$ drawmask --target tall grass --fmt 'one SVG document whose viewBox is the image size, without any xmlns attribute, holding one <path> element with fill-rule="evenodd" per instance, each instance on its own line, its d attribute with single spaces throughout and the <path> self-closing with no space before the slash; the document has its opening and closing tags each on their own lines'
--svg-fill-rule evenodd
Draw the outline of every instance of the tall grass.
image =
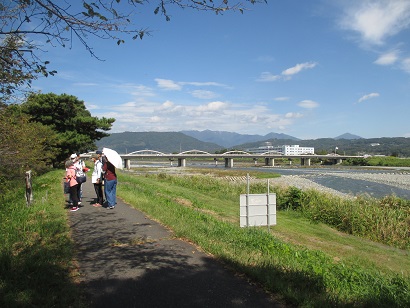
<svg viewBox="0 0 410 308">
<path fill-rule="evenodd" d="M 283 296 L 287 302 L 299 306 L 330 307 L 356 306 L 395 307 L 410 306 L 410 279 L 393 272 L 380 271 L 370 265 L 366 267 L 336 260 L 323 252 L 288 243 L 273 236 L 264 229 L 239 228 L 238 194 L 244 193 L 244 185 L 230 185 L 214 178 L 201 176 L 172 176 L 161 174 L 157 175 L 138 176 L 122 175 L 120 179 L 119 194 L 127 201 L 174 230 L 176 236 L 189 239 L 221 260 L 263 284 L 267 290 Z M 291 198 L 299 198 L 304 195 L 294 190 L 293 195 L 279 199 L 292 205 Z M 266 191 L 266 185 L 256 184 L 251 192 Z"/>
<path fill-rule="evenodd" d="M 319 221 L 336 228 L 341 231 L 346 233 L 365 238 L 402 249 L 410 249 L 410 201 L 397 198 L 393 196 L 388 196 L 381 199 L 377 199 L 368 197 L 359 197 L 353 200 L 320 193 L 314 190 L 302 191 L 296 188 L 289 188 L 288 190 L 279 194 L 278 205 L 281 208 L 290 208 L 300 210 L 305 216 L 313 221 Z"/>
<path fill-rule="evenodd" d="M 61 182 L 63 171 L 57 170 L 33 179 L 33 188 L 35 201 L 32 206 L 27 207 L 24 199 L 23 182 L 13 190 L 2 196 L 0 206 L 0 307 L 60 307 L 79 306 L 79 294 L 71 276 L 74 268 L 72 263 L 73 249 L 66 217 L 65 202 Z"/>
</svg>

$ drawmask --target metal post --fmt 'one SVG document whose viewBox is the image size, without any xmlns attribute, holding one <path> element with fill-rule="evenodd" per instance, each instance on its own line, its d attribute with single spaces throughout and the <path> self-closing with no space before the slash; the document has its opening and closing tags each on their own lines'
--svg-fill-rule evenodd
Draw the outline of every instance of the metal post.
<svg viewBox="0 0 410 308">
<path fill-rule="evenodd" d="M 268 232 L 270 232 L 270 190 L 269 179 L 267 179 L 267 222 Z"/>
<path fill-rule="evenodd" d="M 247 185 L 246 202 L 246 226 L 249 227 L 249 200 L 250 186 L 249 188 L 250 184 L 249 173 L 247 175 Z"/>
</svg>

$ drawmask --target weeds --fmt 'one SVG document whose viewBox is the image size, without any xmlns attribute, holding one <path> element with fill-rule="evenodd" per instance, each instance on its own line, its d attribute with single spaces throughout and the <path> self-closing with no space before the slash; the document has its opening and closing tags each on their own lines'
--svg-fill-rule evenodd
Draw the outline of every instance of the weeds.
<svg viewBox="0 0 410 308">
<path fill-rule="evenodd" d="M 62 171 L 58 170 L 34 179 L 35 203 L 27 208 L 24 198 L 23 189 L 16 189 L 3 196 L 0 208 L 0 307 L 28 307 L 79 306 L 79 300 L 78 291 L 73 282 L 72 275 L 73 269 L 71 261 L 73 256 L 73 249 L 69 234 L 65 211 L 63 207 L 64 199 L 60 183 Z"/>
</svg>

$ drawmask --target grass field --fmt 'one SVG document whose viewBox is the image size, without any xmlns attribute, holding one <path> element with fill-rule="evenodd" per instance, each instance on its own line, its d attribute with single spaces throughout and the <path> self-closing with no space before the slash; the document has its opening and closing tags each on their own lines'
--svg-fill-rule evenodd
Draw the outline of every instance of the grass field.
<svg viewBox="0 0 410 308">
<path fill-rule="evenodd" d="M 279 211 L 277 215 L 278 225 L 270 228 L 270 234 L 266 228 L 239 228 L 239 194 L 246 191 L 246 185 L 228 183 L 229 176 L 241 177 L 241 174 L 231 174 L 227 173 L 215 175 L 194 174 L 188 169 L 188 175 L 170 175 L 165 173 L 130 175 L 122 175 L 118 193 L 129 203 L 137 205 L 139 209 L 174 230 L 176 236 L 188 239 L 219 259 L 264 285 L 267 290 L 280 295 L 289 303 L 299 306 L 329 307 L 334 306 L 349 306 L 404 307 L 410 305 L 410 264 L 409 251 L 395 248 L 337 231 L 322 223 L 313 223 L 297 211 Z M 252 187 L 254 192 L 266 187 Z"/>
<path fill-rule="evenodd" d="M 302 307 L 410 307 L 410 249 L 400 249 L 339 231 L 319 221 L 313 222 L 302 211 L 280 210 L 277 214 L 278 224 L 268 231 L 266 227 L 256 228 L 239 228 L 239 194 L 246 192 L 246 186 L 242 180 L 245 174 L 225 170 L 219 174 L 201 173 L 184 167 L 186 174 L 169 174 L 153 169 L 121 173 L 119 179 L 118 194 L 127 202 L 173 230 L 176 237 L 187 239 L 237 271 L 262 284 L 265 289 L 281 297 L 289 304 Z M 0 198 L 0 307 L 82 307 L 81 296 L 76 280 L 78 274 L 70 231 L 67 221 L 67 211 L 64 207 L 65 200 L 62 191 L 62 170 L 56 170 L 43 176 L 34 178 L 35 203 L 28 208 L 25 204 L 22 188 Z M 310 200 L 298 191 L 292 190 L 293 195 L 283 189 L 277 189 L 278 202 L 313 202 L 325 206 L 331 206 L 328 196 L 309 194 Z M 251 189 L 254 193 L 267 191 L 265 181 L 255 181 L 265 176 L 250 173 L 255 182 Z M 396 203 L 393 209 L 406 210 L 406 203 L 398 207 Z M 293 199 L 288 196 L 298 197 L 302 199 Z"/>
<path fill-rule="evenodd" d="M 67 211 L 64 207 L 65 201 L 62 189 L 62 178 L 64 171 L 56 170 L 34 179 L 33 187 L 35 202 L 30 208 L 26 206 L 22 187 L 0 198 L 0 307 L 81 307 L 81 297 L 75 281 L 77 267 L 74 258 L 73 246 L 67 221 Z"/>
</svg>

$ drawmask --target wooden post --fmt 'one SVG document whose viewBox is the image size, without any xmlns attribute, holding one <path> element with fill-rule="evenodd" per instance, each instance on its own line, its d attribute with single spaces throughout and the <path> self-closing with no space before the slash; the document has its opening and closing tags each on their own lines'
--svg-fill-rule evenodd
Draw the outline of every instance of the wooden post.
<svg viewBox="0 0 410 308">
<path fill-rule="evenodd" d="M 26 202 L 27 206 L 30 206 L 32 204 L 33 200 L 32 184 L 31 171 L 32 170 L 30 170 L 25 173 L 25 181 L 26 185 L 25 194 Z"/>
</svg>

